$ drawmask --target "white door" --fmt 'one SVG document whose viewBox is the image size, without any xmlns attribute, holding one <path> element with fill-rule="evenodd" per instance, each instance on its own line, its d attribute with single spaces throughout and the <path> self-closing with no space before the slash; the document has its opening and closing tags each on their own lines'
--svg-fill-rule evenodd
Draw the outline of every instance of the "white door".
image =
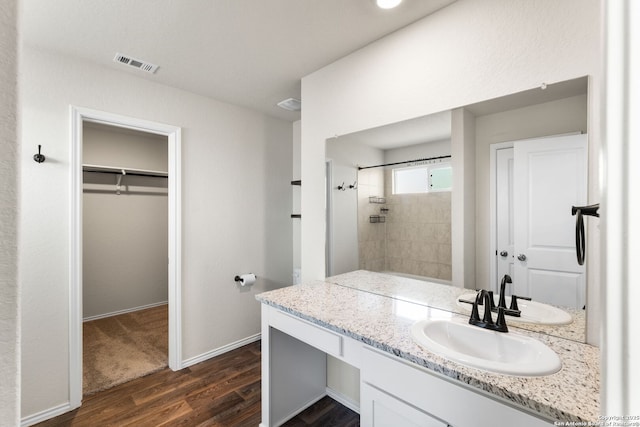
<svg viewBox="0 0 640 427">
<path fill-rule="evenodd" d="M 498 279 L 503 276 L 499 273 L 512 267 L 513 294 L 531 297 L 535 301 L 571 307 L 582 308 L 585 303 L 585 268 L 577 264 L 575 246 L 575 217 L 571 215 L 571 206 L 587 204 L 587 135 L 571 135 L 518 141 L 513 144 L 513 179 L 497 180 L 497 207 L 502 207 L 503 212 L 512 202 L 512 230 L 498 221 Z M 502 260 L 500 242 L 508 242 L 512 235 L 513 245 L 506 260 Z M 498 190 L 511 182 L 513 186 L 509 203 L 502 200 L 500 195 L 509 194 L 509 189 Z M 501 217 L 497 211 L 496 218 Z"/>
</svg>

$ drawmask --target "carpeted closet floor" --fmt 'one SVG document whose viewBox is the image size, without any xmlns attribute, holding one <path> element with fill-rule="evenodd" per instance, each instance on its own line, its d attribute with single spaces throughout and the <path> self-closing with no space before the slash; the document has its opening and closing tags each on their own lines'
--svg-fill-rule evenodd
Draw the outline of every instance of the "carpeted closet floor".
<svg viewBox="0 0 640 427">
<path fill-rule="evenodd" d="M 134 312 L 86 322 L 83 325 L 83 394 L 88 395 L 163 369 L 168 363 L 168 305 L 159 306 Z"/>
</svg>

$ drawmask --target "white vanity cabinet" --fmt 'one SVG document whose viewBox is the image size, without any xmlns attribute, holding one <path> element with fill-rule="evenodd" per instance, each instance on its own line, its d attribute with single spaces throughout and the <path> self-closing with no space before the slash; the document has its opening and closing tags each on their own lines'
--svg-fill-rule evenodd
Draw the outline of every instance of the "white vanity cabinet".
<svg viewBox="0 0 640 427">
<path fill-rule="evenodd" d="M 493 427 L 497 425 L 510 425 L 522 427 L 539 427 L 553 425 L 552 421 L 542 419 L 490 394 L 478 391 L 462 383 L 375 348 L 357 340 L 295 316 L 263 303 L 262 310 L 262 427 L 279 426 L 326 394 L 326 353 L 360 369 L 360 407 L 361 425 L 365 427 L 395 427 L 399 426 L 444 427 Z"/>
<path fill-rule="evenodd" d="M 441 427 L 454 426 L 492 427 L 500 425 L 527 427 L 540 427 L 553 425 L 552 421 L 539 418 L 491 395 L 471 389 L 459 382 L 369 346 L 365 346 L 361 354 L 360 372 L 361 376 L 361 421 L 363 426 L 389 427 L 406 424 L 393 424 L 393 413 L 405 416 L 408 425 Z"/>
</svg>

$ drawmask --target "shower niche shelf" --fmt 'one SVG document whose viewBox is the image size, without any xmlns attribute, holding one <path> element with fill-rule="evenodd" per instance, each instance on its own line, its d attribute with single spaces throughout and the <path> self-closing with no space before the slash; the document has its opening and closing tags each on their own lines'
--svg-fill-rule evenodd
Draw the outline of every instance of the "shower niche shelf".
<svg viewBox="0 0 640 427">
<path fill-rule="evenodd" d="M 369 219 L 370 223 L 382 223 L 386 222 L 386 216 L 382 215 L 370 215 Z"/>
</svg>

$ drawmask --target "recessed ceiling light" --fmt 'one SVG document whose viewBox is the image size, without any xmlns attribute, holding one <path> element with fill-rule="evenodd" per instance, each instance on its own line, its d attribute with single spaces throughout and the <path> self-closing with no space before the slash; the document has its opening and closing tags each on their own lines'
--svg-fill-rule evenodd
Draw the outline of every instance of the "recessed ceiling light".
<svg viewBox="0 0 640 427">
<path fill-rule="evenodd" d="M 386 9 L 391 9 L 396 7 L 400 4 L 402 0 L 376 0 L 376 3 L 379 8 Z"/>
<path fill-rule="evenodd" d="M 293 98 L 289 98 L 284 100 L 277 103 L 277 106 L 284 109 L 291 111 L 300 111 L 301 109 L 301 101 L 297 99 Z"/>
</svg>

